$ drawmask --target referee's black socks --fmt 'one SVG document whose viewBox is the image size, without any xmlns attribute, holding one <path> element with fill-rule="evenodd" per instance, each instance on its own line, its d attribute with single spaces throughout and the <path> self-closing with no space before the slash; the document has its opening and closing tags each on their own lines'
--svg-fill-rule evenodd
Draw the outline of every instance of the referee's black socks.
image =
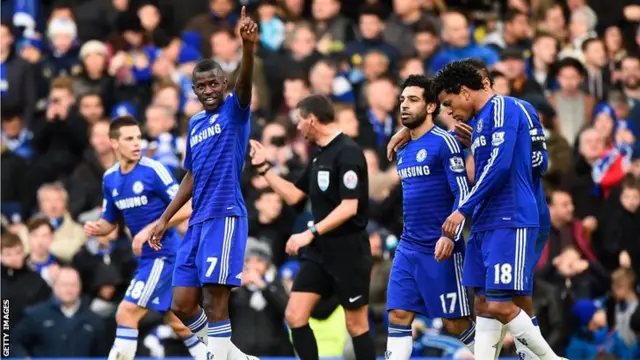
<svg viewBox="0 0 640 360">
<path fill-rule="evenodd" d="M 370 335 L 369 331 L 366 332 L 356 337 L 352 337 L 353 346 L 356 360 L 376 360 L 375 348 L 372 336 Z"/>
<path fill-rule="evenodd" d="M 296 352 L 301 360 L 319 360 L 318 348 L 316 340 L 312 330 L 308 324 L 304 325 L 304 326 L 296 328 L 291 328 L 292 340 L 294 348 Z"/>
</svg>

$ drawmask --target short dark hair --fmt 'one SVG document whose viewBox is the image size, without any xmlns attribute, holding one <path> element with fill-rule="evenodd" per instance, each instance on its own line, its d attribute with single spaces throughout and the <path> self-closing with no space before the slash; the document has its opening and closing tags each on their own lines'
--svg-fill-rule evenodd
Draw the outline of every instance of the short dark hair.
<svg viewBox="0 0 640 360">
<path fill-rule="evenodd" d="M 478 70 L 474 66 L 462 61 L 454 61 L 444 66 L 437 74 L 434 80 L 434 93 L 439 95 L 442 92 L 457 94 L 459 94 L 462 86 L 467 87 L 472 90 L 482 90 L 484 87 L 482 80 L 483 79 Z"/>
<path fill-rule="evenodd" d="M 95 92 L 91 91 L 93 92 L 88 92 L 83 94 L 78 97 L 78 104 L 82 102 L 82 100 L 83 100 L 88 97 L 98 97 L 102 104 L 102 97 L 99 93 Z"/>
<path fill-rule="evenodd" d="M 7 232 L 2 235 L 2 236 L 0 240 L 0 249 L 2 250 L 12 248 L 19 246 L 24 247 L 24 246 L 20 238 L 16 235 L 12 233 L 8 232 Z"/>
<path fill-rule="evenodd" d="M 489 81 L 491 86 L 495 85 L 494 84 L 493 78 L 491 75 L 491 73 L 487 67 L 485 62 L 482 59 L 478 58 L 467 58 L 460 61 L 467 63 L 477 69 L 482 77 L 484 78 L 488 78 Z"/>
<path fill-rule="evenodd" d="M 570 67 L 574 68 L 580 75 L 584 76 L 586 73 L 586 71 L 584 67 L 580 61 L 572 57 L 567 57 L 562 59 L 557 63 L 556 68 L 556 74 L 559 74 L 561 70 L 565 68 Z"/>
<path fill-rule="evenodd" d="M 49 229 L 53 234 L 54 230 L 54 229 L 50 222 L 48 218 L 38 216 L 31 219 L 26 224 L 28 232 L 30 233 L 35 230 L 41 227 L 41 226 L 45 226 L 49 228 Z"/>
<path fill-rule="evenodd" d="M 313 94 L 306 97 L 299 102 L 296 107 L 305 118 L 311 115 L 315 116 L 321 124 L 328 124 L 333 122 L 335 118 L 334 108 L 330 99 L 322 95 L 317 94 Z"/>
<path fill-rule="evenodd" d="M 194 77 L 196 73 L 199 73 L 211 71 L 218 72 L 222 73 L 223 72 L 221 67 L 220 64 L 215 61 L 211 59 L 203 59 L 199 61 L 198 62 L 194 68 L 192 74 Z"/>
<path fill-rule="evenodd" d="M 636 178 L 633 174 L 627 174 L 623 180 L 622 183 L 622 188 L 625 189 L 632 189 L 639 190 L 640 192 L 640 179 Z"/>
<path fill-rule="evenodd" d="M 506 22 L 511 22 L 516 18 L 521 15 L 527 17 L 527 14 L 519 10 L 511 8 L 508 8 L 503 17 L 503 22 L 508 23 Z"/>
<path fill-rule="evenodd" d="M 15 120 L 16 118 L 20 119 L 22 114 L 22 110 L 19 106 L 11 105 L 6 105 L 2 104 L 4 105 L 0 108 L 1 117 L 1 121 L 3 122 Z"/>
<path fill-rule="evenodd" d="M 489 75 L 489 79 L 490 79 L 492 86 L 494 82 L 495 77 L 496 78 L 501 78 L 506 76 L 505 74 L 500 71 L 496 70 L 492 70 Z"/>
<path fill-rule="evenodd" d="M 434 117 L 438 115 L 440 106 L 438 96 L 433 90 L 433 81 L 429 77 L 422 75 L 414 75 L 409 76 L 402 84 L 402 89 L 413 86 L 423 88 L 423 98 L 427 104 L 432 103 L 436 103 L 436 108 L 433 114 Z"/>
<path fill-rule="evenodd" d="M 376 16 L 380 21 L 384 21 L 385 19 L 385 9 L 381 6 L 377 4 L 371 4 L 367 3 L 367 4 L 362 5 L 360 9 L 359 16 L 360 17 L 367 15 Z"/>
<path fill-rule="evenodd" d="M 539 40 L 545 38 L 550 38 L 554 39 L 558 44 L 558 37 L 551 33 L 551 32 L 544 30 L 537 30 L 534 35 L 532 43 L 536 43 Z"/>
<path fill-rule="evenodd" d="M 311 86 L 308 78 L 304 73 L 300 72 L 295 72 L 287 75 L 284 79 L 283 83 L 287 81 L 299 81 L 303 82 L 304 86 L 308 88 L 311 88 Z"/>
<path fill-rule="evenodd" d="M 136 119 L 129 115 L 118 117 L 113 120 L 112 121 L 109 128 L 109 135 L 110 139 L 118 139 L 120 135 L 120 128 L 128 126 L 136 126 L 140 127 L 140 123 Z"/>
<path fill-rule="evenodd" d="M 428 33 L 434 35 L 435 37 L 439 37 L 440 35 L 437 27 L 432 21 L 422 20 L 423 21 L 419 21 L 414 25 L 413 26 L 414 34 L 423 33 Z"/>
<path fill-rule="evenodd" d="M 596 37 L 592 37 L 587 39 L 582 43 L 581 48 L 581 49 L 584 53 L 590 45 L 596 43 L 601 43 L 604 47 L 604 42 L 600 39 Z"/>
</svg>

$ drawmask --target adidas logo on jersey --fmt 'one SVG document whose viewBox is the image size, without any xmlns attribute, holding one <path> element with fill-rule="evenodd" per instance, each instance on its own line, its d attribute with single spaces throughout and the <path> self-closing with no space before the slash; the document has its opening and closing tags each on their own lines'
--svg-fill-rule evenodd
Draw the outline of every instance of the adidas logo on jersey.
<svg viewBox="0 0 640 360">
<path fill-rule="evenodd" d="M 158 297 L 157 297 L 152 300 L 152 304 L 157 305 L 161 304 L 160 303 L 160 301 Z"/>
<path fill-rule="evenodd" d="M 118 192 L 117 189 L 113 189 L 112 193 L 112 197 L 114 197 L 118 196 Z"/>
</svg>

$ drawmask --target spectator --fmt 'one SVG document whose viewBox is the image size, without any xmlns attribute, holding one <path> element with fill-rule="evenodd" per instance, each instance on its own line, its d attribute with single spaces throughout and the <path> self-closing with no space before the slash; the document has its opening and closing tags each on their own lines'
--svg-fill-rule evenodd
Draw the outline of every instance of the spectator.
<svg viewBox="0 0 640 360">
<path fill-rule="evenodd" d="M 418 58 L 423 62 L 424 71 L 431 70 L 431 60 L 438 50 L 440 45 L 440 39 L 438 30 L 431 22 L 425 21 L 427 22 L 420 22 L 415 25 L 415 31 L 413 37 L 413 46 L 415 47 Z"/>
<path fill-rule="evenodd" d="M 23 316 L 23 310 L 27 307 L 47 300 L 51 294 L 51 290 L 45 281 L 25 263 L 25 253 L 23 244 L 19 237 L 10 233 L 2 234 L 1 243 L 1 258 L 2 256 L 1 274 L 3 293 L 3 298 L 8 299 L 11 303 L 9 310 L 9 318 L 13 324 L 17 324 Z"/>
<path fill-rule="evenodd" d="M 62 262 L 50 252 L 50 247 L 53 241 L 54 228 L 47 218 L 41 217 L 30 219 L 27 224 L 28 240 L 30 252 L 25 261 L 28 266 L 45 280 L 50 287 L 52 285 L 59 272 Z"/>
<path fill-rule="evenodd" d="M 30 69 L 30 65 L 16 54 L 13 48 L 14 42 L 11 25 L 3 20 L 0 26 L 0 61 L 2 68 L 2 76 L 0 80 L 0 97 L 3 103 L 3 108 L 6 106 L 22 109 L 21 116 L 24 122 L 24 127 L 30 127 L 34 120 L 34 115 L 36 108 L 37 95 L 35 79 L 33 73 Z"/>
<path fill-rule="evenodd" d="M 384 153 L 386 144 L 393 134 L 397 124 L 394 111 L 396 106 L 398 90 L 393 81 L 387 78 L 381 78 L 370 83 L 367 88 L 367 102 L 369 106 L 367 113 L 368 120 L 372 127 L 376 137 L 376 148 L 382 156 Z"/>
<path fill-rule="evenodd" d="M 69 193 L 69 210 L 73 217 L 77 218 L 81 213 L 99 208 L 102 204 L 102 176 L 105 170 L 114 165 L 116 160 L 115 155 L 112 150 L 108 135 L 110 122 L 104 119 L 96 122 L 91 128 L 89 136 L 90 147 L 84 153 L 83 159 L 73 172 L 69 178 L 66 187 Z"/>
<path fill-rule="evenodd" d="M 373 50 L 379 51 L 384 54 L 393 66 L 397 60 L 398 54 L 395 48 L 385 42 L 382 37 L 382 33 L 384 29 L 384 10 L 378 5 L 365 5 L 360 9 L 359 22 L 359 39 L 351 42 L 347 44 L 346 54 L 351 61 L 351 64 L 356 67 L 361 65 L 364 55 Z"/>
<path fill-rule="evenodd" d="M 574 219 L 574 206 L 570 193 L 560 190 L 554 190 L 549 196 L 549 207 L 551 223 L 552 226 L 549 239 L 544 249 L 538 264 L 538 268 L 545 266 L 552 259 L 554 259 L 562 253 L 567 247 L 575 247 L 578 251 L 580 255 L 585 257 L 592 262 L 596 262 L 597 260 L 588 241 L 584 238 L 582 230 L 582 224 Z"/>
<path fill-rule="evenodd" d="M 606 270 L 612 271 L 619 267 L 631 267 L 635 269 L 640 269 L 640 248 L 638 248 L 638 235 L 640 231 L 640 181 L 629 174 L 622 184 L 620 192 L 614 192 L 611 197 L 603 206 L 597 220 L 598 227 L 593 237 L 592 243 L 595 251 Z"/>
<path fill-rule="evenodd" d="M 582 42 L 582 50 L 586 73 L 585 80 L 585 84 L 589 94 L 595 98 L 598 102 L 607 100 L 611 86 L 611 72 L 607 66 L 607 62 L 605 46 L 603 41 L 597 38 L 592 38 Z"/>
<path fill-rule="evenodd" d="M 182 154 L 183 147 L 179 138 L 175 137 L 172 133 L 176 126 L 176 122 L 175 115 L 171 108 L 157 104 L 147 107 L 145 114 L 146 116 L 144 140 L 141 144 L 141 149 L 146 156 L 158 161 L 167 167 L 173 174 L 180 165 L 180 159 L 179 154 Z"/>
<path fill-rule="evenodd" d="M 103 43 L 96 40 L 85 42 L 81 48 L 79 53 L 82 64 L 82 69 L 80 73 L 75 75 L 73 85 L 74 93 L 80 97 L 86 94 L 99 94 L 104 113 L 106 109 L 110 109 L 114 105 L 115 89 L 115 85 L 113 77 L 108 74 L 107 61 L 107 46 Z"/>
<path fill-rule="evenodd" d="M 581 51 L 583 42 L 592 37 L 597 37 L 595 30 L 598 18 L 594 11 L 589 6 L 583 5 L 573 10 L 572 10 L 569 28 L 569 32 L 570 42 L 566 48 L 559 54 L 560 58 L 571 57 L 582 60 Z"/>
<path fill-rule="evenodd" d="M 232 294 L 230 301 L 230 310 L 233 328 L 238 329 L 237 335 L 233 340 L 242 351 L 260 356 L 293 356 L 293 350 L 284 327 L 283 328 L 284 314 L 288 297 L 287 293 L 277 277 L 277 270 L 271 263 L 271 250 L 269 244 L 250 238 L 248 239 L 245 257 L 245 267 L 243 272 L 242 287 Z"/>
<path fill-rule="evenodd" d="M 499 52 L 508 47 L 514 47 L 522 51 L 530 47 L 529 41 L 531 29 L 529 26 L 527 14 L 515 9 L 508 9 L 503 18 L 502 29 L 487 35 L 484 39 L 484 45 L 492 47 Z"/>
<path fill-rule="evenodd" d="M 447 46 L 439 51 L 432 60 L 430 69 L 433 74 L 439 70 L 446 64 L 453 61 L 471 57 L 479 58 L 484 61 L 487 66 L 493 66 L 498 60 L 498 54 L 492 49 L 471 44 L 469 27 L 467 19 L 461 12 L 451 11 L 443 15 L 443 20 L 442 39 L 446 42 Z"/>
<path fill-rule="evenodd" d="M 15 326 L 12 349 L 14 356 L 25 357 L 43 357 L 47 356 L 62 357 L 91 357 L 106 356 L 109 348 L 105 346 L 102 320 L 89 310 L 87 303 L 80 298 L 81 290 L 81 284 L 78 272 L 71 268 L 61 268 L 53 287 L 54 297 L 49 301 L 34 306 L 26 311 L 24 318 Z"/>
<path fill-rule="evenodd" d="M 581 63 L 577 60 L 572 58 L 566 58 L 557 63 L 557 79 L 560 88 L 552 93 L 549 100 L 556 110 L 558 115 L 557 129 L 570 143 L 574 143 L 577 136 L 581 128 L 590 123 L 591 116 L 595 105 L 595 99 L 582 91 L 580 87 L 585 77 L 585 70 Z"/>
<path fill-rule="evenodd" d="M 632 269 L 625 268 L 621 268 L 613 272 L 612 277 L 612 292 L 615 303 L 615 332 L 617 332 L 624 345 L 629 351 L 636 346 L 638 340 L 636 334 L 631 328 L 631 318 L 638 307 L 638 296 L 635 288 L 636 284 L 636 276 Z"/>
<path fill-rule="evenodd" d="M 47 218 L 55 230 L 53 241 L 49 249 L 54 256 L 65 262 L 69 262 L 73 256 L 82 246 L 86 240 L 82 227 L 73 220 L 67 209 L 68 205 L 68 194 L 61 183 L 44 184 L 38 191 L 38 195 L 39 209 L 42 215 Z M 23 234 L 23 238 L 26 238 L 26 234 Z"/>
<path fill-rule="evenodd" d="M 254 204 L 257 214 L 250 219 L 250 228 L 249 235 L 256 238 L 262 243 L 267 244 L 270 248 L 270 262 L 276 266 L 282 265 L 286 259 L 285 246 L 289 236 L 290 230 L 293 224 L 293 215 L 288 209 L 283 207 L 283 201 L 278 194 L 274 192 L 269 188 L 264 188 L 256 195 Z"/>
<path fill-rule="evenodd" d="M 558 41 L 554 34 L 543 32 L 539 32 L 533 37 L 532 50 L 532 55 L 528 61 L 527 75 L 527 79 L 523 89 L 523 93 L 536 93 L 540 95 L 548 96 L 555 82 L 554 64 L 555 64 L 558 46 Z"/>
<path fill-rule="evenodd" d="M 101 119 L 105 118 L 105 111 L 103 103 L 100 94 L 94 93 L 87 93 L 83 95 L 78 97 L 79 111 L 80 115 L 86 120 L 88 124 L 92 125 Z"/>
<path fill-rule="evenodd" d="M 345 49 L 347 43 L 351 41 L 355 38 L 355 34 L 353 30 L 353 23 L 347 18 L 341 15 L 341 2 L 337 0 L 313 0 L 311 3 L 311 14 L 316 26 L 315 36 L 319 43 L 327 43 L 329 52 L 338 51 Z"/>
</svg>

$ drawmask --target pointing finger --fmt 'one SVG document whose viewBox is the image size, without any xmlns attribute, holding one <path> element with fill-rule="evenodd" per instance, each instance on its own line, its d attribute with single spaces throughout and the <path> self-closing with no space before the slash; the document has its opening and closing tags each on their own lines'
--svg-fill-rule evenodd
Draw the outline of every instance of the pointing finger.
<svg viewBox="0 0 640 360">
<path fill-rule="evenodd" d="M 241 17 L 242 19 L 245 18 L 246 14 L 246 9 L 244 5 L 241 9 Z"/>
</svg>

